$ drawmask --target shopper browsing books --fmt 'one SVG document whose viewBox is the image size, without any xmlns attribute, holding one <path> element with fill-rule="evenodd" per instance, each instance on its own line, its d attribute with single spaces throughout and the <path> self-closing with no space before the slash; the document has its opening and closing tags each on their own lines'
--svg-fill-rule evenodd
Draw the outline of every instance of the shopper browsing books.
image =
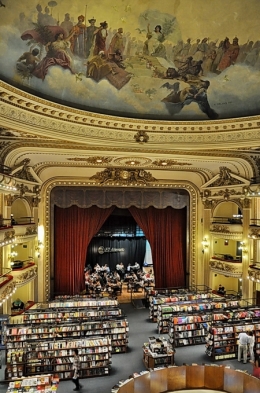
<svg viewBox="0 0 260 393">
<path fill-rule="evenodd" d="M 239 341 L 238 346 L 238 361 L 241 361 L 241 356 L 243 353 L 243 362 L 246 363 L 247 363 L 247 352 L 249 341 L 249 337 L 247 333 L 245 332 L 240 332 L 238 338 Z"/>
<path fill-rule="evenodd" d="M 73 367 L 73 375 L 72 380 L 76 387 L 72 390 L 76 391 L 81 390 L 79 389 L 83 387 L 82 386 L 79 382 L 80 363 L 80 361 L 78 353 L 78 349 L 76 347 L 74 350 Z"/>
</svg>

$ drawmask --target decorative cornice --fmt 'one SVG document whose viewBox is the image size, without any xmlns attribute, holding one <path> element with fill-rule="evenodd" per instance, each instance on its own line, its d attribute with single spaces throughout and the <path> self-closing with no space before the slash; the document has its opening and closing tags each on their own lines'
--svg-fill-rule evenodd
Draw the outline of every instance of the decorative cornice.
<svg viewBox="0 0 260 393">
<path fill-rule="evenodd" d="M 238 185 L 245 184 L 240 180 L 238 179 L 233 176 L 230 169 L 226 167 L 220 167 L 220 171 L 219 178 L 209 185 L 209 187 L 218 187 L 236 185 L 240 184 Z"/>
<path fill-rule="evenodd" d="M 61 139 L 73 140 L 76 136 L 81 143 L 88 143 L 88 137 L 92 140 L 122 143 L 136 144 L 134 137 L 135 133 L 139 131 L 149 132 L 149 146 L 156 148 L 162 144 L 165 151 L 174 145 L 178 148 L 204 149 L 205 146 L 213 148 L 225 144 L 225 148 L 238 146 L 242 144 L 246 147 L 258 146 L 260 137 L 260 116 L 225 120 L 189 121 L 183 122 L 140 120 L 91 113 L 59 105 L 29 94 L 0 81 L 0 98 L 1 102 L 0 111 L 1 126 L 12 127 L 20 131 L 41 135 L 57 137 L 59 133 Z"/>
</svg>

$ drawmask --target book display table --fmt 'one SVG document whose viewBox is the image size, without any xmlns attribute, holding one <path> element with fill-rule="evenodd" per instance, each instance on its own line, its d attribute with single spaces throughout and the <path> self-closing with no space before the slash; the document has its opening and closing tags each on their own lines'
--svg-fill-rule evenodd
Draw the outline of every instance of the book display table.
<svg viewBox="0 0 260 393">
<path fill-rule="evenodd" d="M 10 381 L 7 389 L 7 393 L 40 393 L 38 392 L 47 393 L 58 392 L 59 379 L 54 377 L 49 374 L 41 375 L 18 379 L 14 379 L 13 381 Z"/>
<path fill-rule="evenodd" d="M 164 338 L 160 338 L 150 337 L 149 342 L 144 344 L 143 349 L 143 361 L 147 369 L 154 369 L 160 367 L 164 367 L 174 365 L 174 354 L 175 352 L 171 345 Z"/>
</svg>

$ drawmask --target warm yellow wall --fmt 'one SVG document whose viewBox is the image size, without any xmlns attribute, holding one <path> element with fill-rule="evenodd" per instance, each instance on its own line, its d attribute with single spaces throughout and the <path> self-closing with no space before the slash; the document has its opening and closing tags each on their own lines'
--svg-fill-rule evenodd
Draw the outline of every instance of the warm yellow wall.
<svg viewBox="0 0 260 393">
<path fill-rule="evenodd" d="M 224 275 L 213 273 L 215 272 L 211 272 L 212 276 L 213 274 L 212 281 L 212 288 L 213 290 L 217 290 L 220 284 L 225 287 L 226 290 L 232 290 L 236 292 L 239 291 L 239 279 L 230 277 L 225 277 Z"/>
<path fill-rule="evenodd" d="M 234 240 L 228 240 L 228 245 L 225 245 L 225 239 L 224 239 L 217 238 L 213 239 L 213 253 L 228 254 L 233 255 L 231 256 L 235 257 L 237 253 L 237 242 Z"/>
<path fill-rule="evenodd" d="M 214 212 L 214 217 L 231 217 L 238 214 L 238 207 L 235 203 L 229 202 L 223 202 L 217 206 Z"/>
<path fill-rule="evenodd" d="M 13 296 L 11 298 L 11 304 L 12 302 L 19 298 L 20 299 L 26 304 L 27 301 L 29 300 L 33 300 L 35 299 L 30 299 L 30 295 L 28 294 L 30 293 L 29 288 L 30 283 L 28 283 L 28 284 L 18 288 L 17 289 Z"/>
</svg>

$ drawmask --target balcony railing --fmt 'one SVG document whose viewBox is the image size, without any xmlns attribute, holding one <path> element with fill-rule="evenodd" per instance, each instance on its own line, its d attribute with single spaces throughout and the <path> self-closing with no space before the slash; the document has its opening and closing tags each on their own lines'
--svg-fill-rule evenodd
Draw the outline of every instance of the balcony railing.
<svg viewBox="0 0 260 393">
<path fill-rule="evenodd" d="M 212 222 L 214 224 L 242 224 L 242 216 L 240 217 L 236 217 L 232 216 L 234 217 L 213 217 Z"/>
<path fill-rule="evenodd" d="M 227 262 L 237 263 L 242 262 L 242 256 L 239 255 L 233 256 L 229 254 L 214 253 L 214 255 L 210 258 L 213 259 L 214 259 Z"/>
<path fill-rule="evenodd" d="M 250 219 L 250 226 L 255 226 L 260 227 L 260 219 Z"/>
</svg>

